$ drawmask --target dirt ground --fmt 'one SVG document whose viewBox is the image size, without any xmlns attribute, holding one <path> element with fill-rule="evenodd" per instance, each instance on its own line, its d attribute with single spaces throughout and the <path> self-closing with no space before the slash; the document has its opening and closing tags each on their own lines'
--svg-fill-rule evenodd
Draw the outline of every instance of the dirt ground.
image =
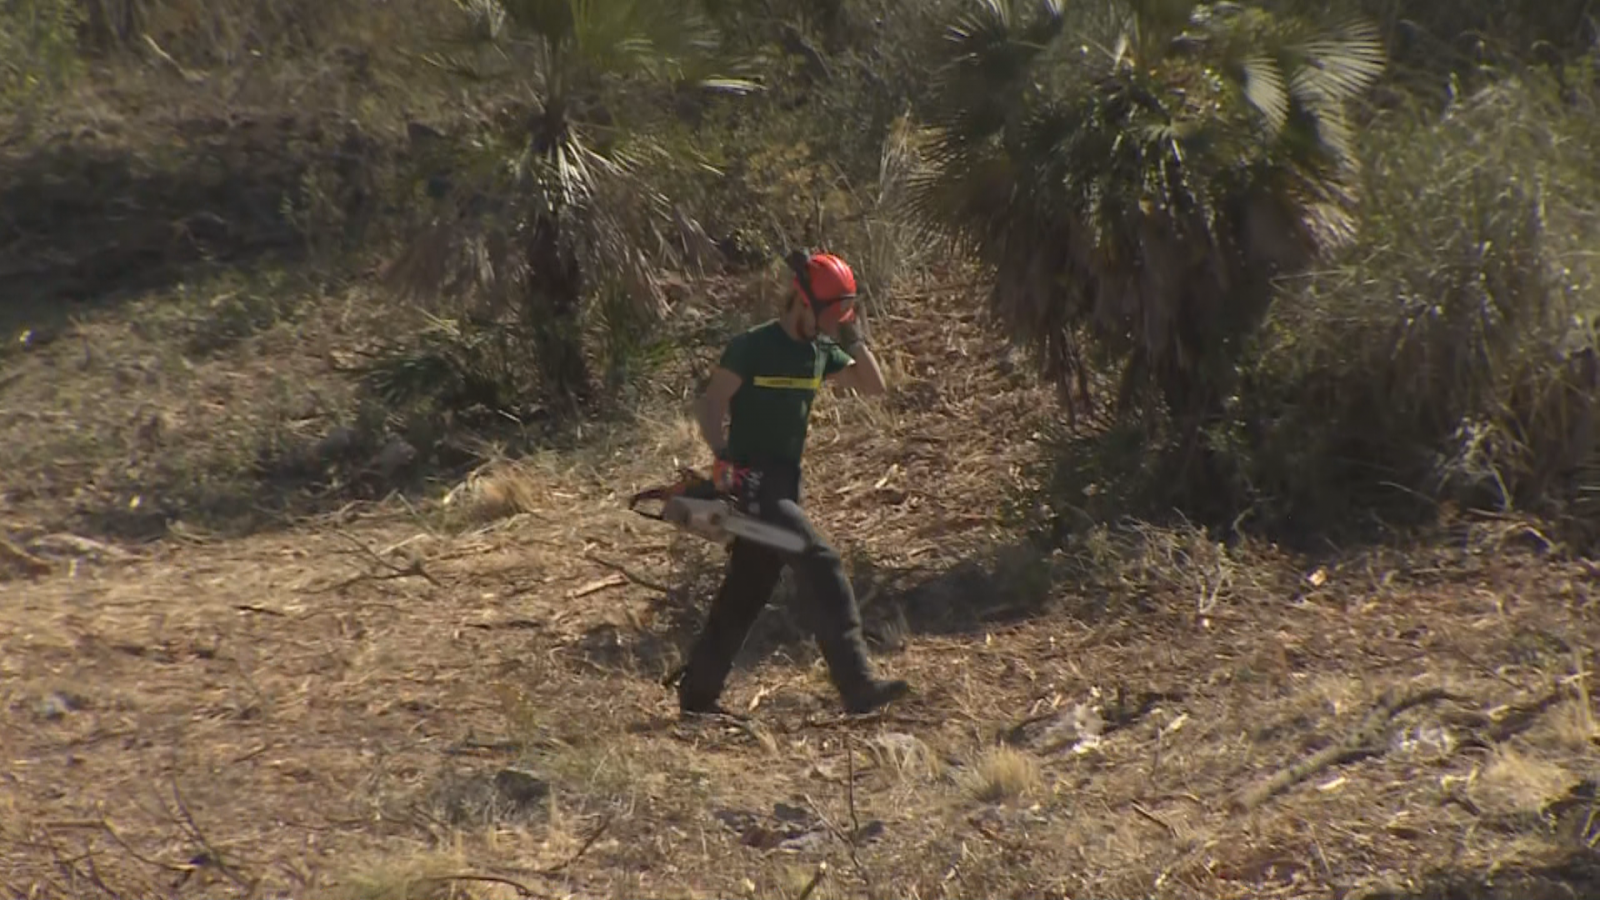
<svg viewBox="0 0 1600 900">
<path fill-rule="evenodd" d="M 882 338 L 903 392 L 888 402 L 828 401 L 818 411 L 811 506 L 848 555 L 882 667 L 914 682 L 914 698 L 874 717 L 841 716 L 815 652 L 787 615 L 788 588 L 758 626 L 727 696 L 751 721 L 681 721 L 663 683 L 699 622 L 719 566 L 719 550 L 628 513 L 625 496 L 701 459 L 688 423 L 666 415 L 643 445 L 619 438 L 581 458 L 528 460 L 487 471 L 440 505 L 392 499 L 239 540 L 177 539 L 125 548 L 59 539 L 32 547 L 52 567 L 0 583 L 0 748 L 0 886 L 16 898 L 871 897 L 1441 898 L 1597 896 L 1600 754 L 1592 695 L 1600 567 L 1553 553 L 1525 524 L 1486 520 L 1456 525 L 1430 548 L 1364 550 L 1313 563 L 1261 546 L 1221 548 L 1182 532 L 1136 527 L 1105 531 L 1069 559 L 1019 545 L 993 515 L 1022 468 L 1041 394 L 1021 386 L 970 321 L 934 333 L 908 319 Z"/>
</svg>

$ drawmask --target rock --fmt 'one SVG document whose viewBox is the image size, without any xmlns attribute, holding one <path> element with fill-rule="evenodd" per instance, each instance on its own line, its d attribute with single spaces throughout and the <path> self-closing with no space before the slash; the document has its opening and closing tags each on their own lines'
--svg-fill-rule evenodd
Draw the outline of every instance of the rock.
<svg viewBox="0 0 1600 900">
<path fill-rule="evenodd" d="M 87 706 L 85 699 L 70 692 L 52 691 L 40 700 L 37 707 L 37 711 L 40 717 L 46 720 L 51 721 L 62 719 L 69 713 L 81 710 Z"/>
<path fill-rule="evenodd" d="M 358 435 L 355 429 L 345 426 L 340 426 L 333 429 L 313 446 L 311 452 L 314 462 L 324 464 L 345 458 L 357 447 Z"/>
<path fill-rule="evenodd" d="M 810 810 L 797 806 L 779 802 L 774 804 L 772 816 L 768 817 L 750 811 L 730 809 L 718 809 L 712 814 L 737 836 L 741 844 L 761 851 L 778 850 L 789 852 L 819 851 L 825 848 L 830 838 L 826 825 Z M 851 837 L 856 843 L 863 843 L 878 839 L 886 832 L 886 825 L 880 820 L 872 820 L 863 824 Z"/>
<path fill-rule="evenodd" d="M 778 801 L 774 806 L 774 818 L 780 821 L 795 822 L 808 822 L 813 818 L 809 812 L 803 808 L 786 804 Z"/>
<path fill-rule="evenodd" d="M 513 765 L 495 770 L 447 775 L 434 790 L 433 799 L 447 820 L 459 825 L 487 825 L 534 819 L 547 811 L 544 803 L 550 792 L 549 782 L 532 772 Z"/>
<path fill-rule="evenodd" d="M 394 438 L 388 442 L 373 460 L 372 465 L 383 477 L 390 477 L 410 465 L 417 458 L 417 450 L 406 441 L 400 438 Z"/>
<path fill-rule="evenodd" d="M 887 825 L 881 820 L 873 819 L 863 824 L 852 835 L 853 842 L 858 844 L 869 843 L 880 838 L 886 833 Z"/>
<path fill-rule="evenodd" d="M 508 766 L 496 773 L 493 779 L 494 786 L 501 800 L 518 813 L 523 812 L 544 800 L 549 795 L 549 783 L 527 770 Z"/>
</svg>

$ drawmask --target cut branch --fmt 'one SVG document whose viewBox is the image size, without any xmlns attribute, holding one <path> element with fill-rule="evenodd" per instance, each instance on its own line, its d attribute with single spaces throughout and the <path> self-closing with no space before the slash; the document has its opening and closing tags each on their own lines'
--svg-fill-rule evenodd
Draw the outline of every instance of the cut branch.
<svg viewBox="0 0 1600 900">
<path fill-rule="evenodd" d="M 540 874 L 547 876 L 559 873 L 569 868 L 581 859 L 607 831 L 613 821 L 612 817 L 607 816 L 591 833 L 573 855 L 564 861 L 553 866 L 540 870 Z"/>
<path fill-rule="evenodd" d="M 621 563 L 606 559 L 590 551 L 585 555 L 588 560 L 619 573 L 630 582 L 665 594 L 671 594 L 671 590 L 668 586 L 647 577 L 640 575 Z"/>
<path fill-rule="evenodd" d="M 1412 708 L 1447 700 L 1459 701 L 1467 699 L 1441 689 L 1429 689 L 1394 699 L 1386 696 L 1343 738 L 1334 744 L 1284 769 L 1239 795 L 1233 803 L 1242 810 L 1249 810 L 1315 774 L 1329 767 L 1383 754 L 1385 741 L 1393 719 L 1401 713 Z"/>
</svg>

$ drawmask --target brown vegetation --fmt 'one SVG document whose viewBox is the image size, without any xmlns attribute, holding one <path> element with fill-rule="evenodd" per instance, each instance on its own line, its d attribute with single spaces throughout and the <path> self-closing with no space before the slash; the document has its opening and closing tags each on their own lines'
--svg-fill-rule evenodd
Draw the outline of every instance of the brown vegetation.
<svg viewBox="0 0 1600 900">
<path fill-rule="evenodd" d="M 1593 59 L 1578 40 L 1581 3 L 1551 2 L 1537 17 L 1476 3 L 1459 21 L 1497 30 L 1462 63 L 1455 5 L 1362 2 L 1396 64 L 1356 114 L 1361 163 L 1351 242 L 1259 301 L 1260 323 L 1227 351 L 1235 391 L 1204 423 L 1213 481 L 1182 480 L 1160 404 L 1071 421 L 1036 354 L 1064 336 L 1023 331 L 1014 346 L 983 306 L 1000 273 L 918 241 L 924 224 L 902 218 L 939 28 L 969 4 L 944 0 L 911 11 L 876 0 L 705 3 L 737 71 L 767 88 L 740 101 L 608 76 L 570 122 L 653 121 L 661 153 L 626 174 L 677 202 L 708 240 L 701 267 L 651 271 L 659 322 L 605 290 L 577 297 L 591 402 L 563 407 L 535 359 L 540 321 L 442 297 L 403 303 L 383 278 L 441 212 L 470 217 L 475 142 L 508 141 L 539 79 L 463 87 L 427 62 L 459 18 L 454 4 L 32 0 L 35 31 L 0 31 L 0 751 L 0 896 L 23 898 L 326 898 L 340 900 L 548 897 L 1099 897 L 1468 900 L 1584 897 L 1600 888 L 1600 733 L 1594 699 L 1600 620 L 1594 525 L 1593 336 Z M 626 511 L 625 497 L 706 459 L 687 409 L 725 335 L 773 310 L 773 249 L 824 242 L 860 262 L 872 340 L 896 389 L 884 399 L 826 396 L 816 408 L 806 502 L 848 560 L 875 653 L 916 695 L 873 717 L 841 716 L 785 583 L 752 634 L 726 698 L 749 722 L 681 720 L 663 680 L 678 664 L 720 574 L 721 552 Z M 1114 392 L 1118 373 L 1079 330 L 1092 393 Z M 687 258 L 634 239 L 587 252 L 645 262 Z M 570 235 L 636 212 L 607 206 Z M 1178 290 L 1157 313 L 1190 317 Z M 1126 259 L 1084 270 L 1125 275 Z"/>
</svg>

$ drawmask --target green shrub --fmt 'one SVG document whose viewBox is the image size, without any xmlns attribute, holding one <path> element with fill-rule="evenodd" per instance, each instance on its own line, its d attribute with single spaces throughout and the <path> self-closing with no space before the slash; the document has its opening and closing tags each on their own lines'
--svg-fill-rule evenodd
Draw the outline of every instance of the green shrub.
<svg viewBox="0 0 1600 900">
<path fill-rule="evenodd" d="M 1092 434 L 1061 422 L 1046 479 L 1057 538 L 1128 515 L 1161 518 L 1177 513 L 1225 530 L 1243 525 L 1289 540 L 1373 536 L 1373 529 L 1427 524 L 1449 507 L 1590 518 L 1600 472 L 1593 415 L 1600 374 L 1594 327 L 1600 319 L 1600 286 L 1593 248 L 1600 245 L 1600 182 L 1591 155 L 1600 138 L 1600 91 L 1574 92 L 1569 86 L 1589 79 L 1586 63 L 1559 77 L 1547 70 L 1523 70 L 1451 105 L 1440 117 L 1409 106 L 1381 114 L 1361 133 L 1356 240 L 1306 275 L 1282 279 L 1263 323 L 1240 348 L 1240 379 L 1206 434 L 1214 479 L 1185 479 L 1183 461 L 1174 457 L 1171 424 L 1157 411 L 1134 410 Z"/>
<path fill-rule="evenodd" d="M 81 66 L 76 51 L 76 31 L 83 21 L 82 5 L 76 0 L 8 0 L 0 6 L 0 122 L 12 115 L 26 119 L 34 105 L 67 83 L 80 72 Z"/>
<path fill-rule="evenodd" d="M 1591 153 L 1600 132 L 1593 95 L 1580 103 L 1562 96 L 1549 76 L 1529 71 L 1462 100 L 1435 122 L 1401 111 L 1380 118 L 1365 140 L 1359 241 L 1328 266 L 1287 287 L 1268 318 L 1221 443 L 1232 450 L 1238 482 L 1232 487 L 1273 520 L 1310 525 L 1349 520 L 1373 512 L 1404 519 L 1430 514 L 1440 500 L 1504 510 L 1534 507 L 1545 513 L 1571 490 L 1567 481 L 1594 448 L 1590 428 L 1595 374 L 1593 318 L 1600 310 L 1592 261 L 1600 187 Z"/>
</svg>

